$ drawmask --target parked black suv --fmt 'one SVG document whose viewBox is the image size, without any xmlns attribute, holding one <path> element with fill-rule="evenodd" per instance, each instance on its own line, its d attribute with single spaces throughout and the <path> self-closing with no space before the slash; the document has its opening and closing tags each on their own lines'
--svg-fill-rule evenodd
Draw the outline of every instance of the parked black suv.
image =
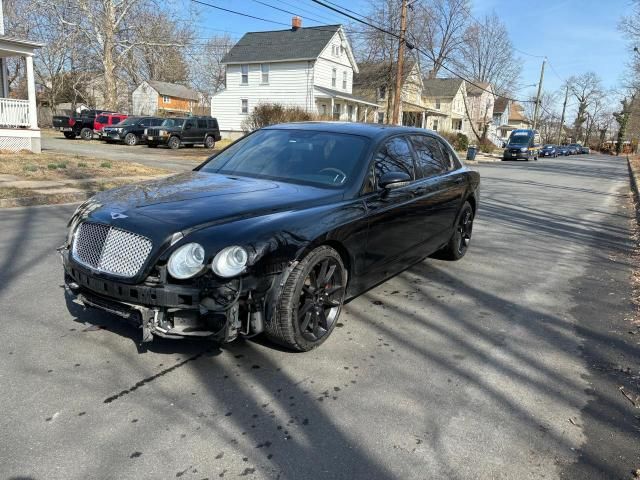
<svg viewBox="0 0 640 480">
<path fill-rule="evenodd" d="M 104 127 L 101 133 L 101 139 L 108 143 L 117 142 L 123 142 L 128 145 L 133 146 L 146 141 L 145 130 L 151 127 L 159 127 L 165 119 L 158 117 L 129 117 L 116 125 L 108 127 Z"/>
<path fill-rule="evenodd" d="M 182 145 L 192 145 L 201 144 L 208 148 L 214 148 L 215 142 L 221 139 L 220 132 L 217 119 L 205 116 L 191 117 L 166 119 L 160 127 L 148 128 L 146 135 L 149 147 L 156 147 L 162 143 L 173 149 L 178 149 Z"/>
</svg>

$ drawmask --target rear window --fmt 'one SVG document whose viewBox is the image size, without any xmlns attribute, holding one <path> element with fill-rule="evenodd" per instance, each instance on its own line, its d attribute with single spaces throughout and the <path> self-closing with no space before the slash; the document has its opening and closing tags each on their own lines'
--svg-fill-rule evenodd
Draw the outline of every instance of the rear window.
<svg viewBox="0 0 640 480">
<path fill-rule="evenodd" d="M 208 128 L 216 129 L 218 128 L 217 121 L 216 119 L 210 118 L 212 119 L 207 119 Z"/>
<path fill-rule="evenodd" d="M 198 128 L 205 129 L 207 128 L 207 120 L 205 119 L 199 119 L 198 118 L 197 123 Z"/>
</svg>

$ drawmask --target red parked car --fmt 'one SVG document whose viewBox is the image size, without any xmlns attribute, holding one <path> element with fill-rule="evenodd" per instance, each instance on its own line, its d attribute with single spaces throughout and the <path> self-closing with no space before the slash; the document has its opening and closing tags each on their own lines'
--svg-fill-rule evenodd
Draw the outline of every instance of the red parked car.
<svg viewBox="0 0 640 480">
<path fill-rule="evenodd" d="M 80 116 L 53 116 L 53 127 L 62 132 L 66 138 L 72 139 L 78 136 L 85 140 L 92 140 L 94 133 L 100 135 L 104 127 L 114 125 L 127 118 L 128 115 L 114 112 L 108 112 L 96 110 L 88 110 L 81 113 Z"/>
</svg>

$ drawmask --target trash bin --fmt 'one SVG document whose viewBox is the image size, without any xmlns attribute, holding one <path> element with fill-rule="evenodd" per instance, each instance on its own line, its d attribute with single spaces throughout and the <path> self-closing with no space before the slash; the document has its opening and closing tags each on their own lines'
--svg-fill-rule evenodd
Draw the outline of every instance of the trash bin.
<svg viewBox="0 0 640 480">
<path fill-rule="evenodd" d="M 476 155 L 478 150 L 478 148 L 474 146 L 469 146 L 467 152 L 466 159 L 471 161 L 475 160 Z"/>
</svg>

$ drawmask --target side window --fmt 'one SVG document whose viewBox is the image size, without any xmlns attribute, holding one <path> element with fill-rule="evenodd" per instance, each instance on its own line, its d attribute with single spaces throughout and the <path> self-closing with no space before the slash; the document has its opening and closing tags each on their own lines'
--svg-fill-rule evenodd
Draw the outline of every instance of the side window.
<svg viewBox="0 0 640 480">
<path fill-rule="evenodd" d="M 383 174 L 390 172 L 405 172 L 414 180 L 414 171 L 413 160 L 410 146 L 406 138 L 402 137 L 396 137 L 389 140 L 381 147 L 376 156 L 375 161 L 375 173 L 377 182 Z"/>
<path fill-rule="evenodd" d="M 448 170 L 454 170 L 459 168 L 462 166 L 456 156 L 453 152 L 451 148 L 444 142 L 441 140 L 437 140 L 440 146 L 444 156 L 445 161 L 448 166 Z"/>
<path fill-rule="evenodd" d="M 197 120 L 198 128 L 202 129 L 206 129 L 207 127 L 207 120 L 205 119 L 199 119 Z"/>
<path fill-rule="evenodd" d="M 194 122 L 191 120 L 187 120 L 185 123 L 185 129 L 188 128 L 193 128 L 194 126 Z"/>
<path fill-rule="evenodd" d="M 412 135 L 411 139 L 417 154 L 416 169 L 416 178 L 426 178 L 444 173 L 449 170 L 449 158 L 446 159 L 441 149 L 439 141 L 432 137 L 421 135 Z"/>
</svg>

